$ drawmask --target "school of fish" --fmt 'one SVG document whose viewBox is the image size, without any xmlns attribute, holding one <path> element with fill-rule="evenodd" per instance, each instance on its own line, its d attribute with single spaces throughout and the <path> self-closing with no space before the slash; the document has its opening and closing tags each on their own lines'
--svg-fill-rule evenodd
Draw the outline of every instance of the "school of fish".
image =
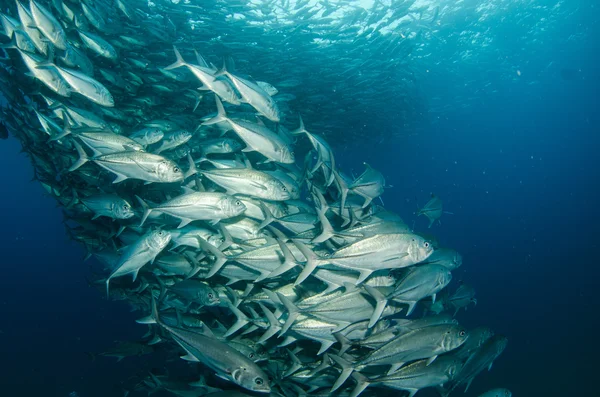
<svg viewBox="0 0 600 397">
<path fill-rule="evenodd" d="M 476 304 L 474 288 L 462 283 L 449 292 L 453 270 L 462 265 L 462 255 L 411 229 L 401 218 L 378 203 L 386 185 L 382 174 L 368 165 L 360 176 L 350 179 L 336 164 L 335 154 L 323 133 L 331 120 L 330 110 L 305 107 L 294 111 L 288 102 L 277 100 L 292 83 L 278 70 L 248 76 L 242 65 L 249 63 L 244 48 L 261 46 L 259 33 L 246 30 L 237 33 L 238 44 L 223 60 L 214 56 L 205 42 L 212 18 L 223 17 L 225 7 L 244 16 L 253 14 L 234 2 L 176 2 L 32 0 L 8 4 L 0 15 L 4 54 L 0 69 L 1 92 L 8 105 L 2 109 L 1 131 L 17 138 L 34 166 L 35 178 L 62 207 L 70 236 L 81 243 L 97 263 L 92 281 L 109 299 L 126 300 L 139 314 L 138 323 L 149 326 L 143 341 L 125 342 L 100 355 L 119 358 L 149 354 L 160 346 L 196 365 L 198 380 L 185 382 L 153 373 L 133 384 L 128 392 L 163 390 L 178 396 L 303 396 L 414 395 L 424 388 L 434 388 L 443 396 L 461 392 L 504 351 L 508 340 L 485 327 L 466 329 L 455 318 L 459 310 Z M 291 9 L 308 24 L 316 14 L 309 2 L 269 1 L 254 9 L 255 17 L 270 15 L 266 10 Z M 442 217 L 442 201 L 434 195 L 417 214 L 427 216 L 430 227 Z M 403 51 L 404 41 L 380 42 L 389 51 Z M 289 42 L 298 43 L 293 33 L 306 25 L 286 26 Z M 511 396 L 507 389 L 493 389 L 481 396 Z M 398 2 L 393 12 L 399 15 L 415 2 Z M 322 1 L 319 19 L 330 9 L 334 14 L 335 6 Z M 191 23 L 189 14 L 201 15 L 201 23 Z M 232 19 L 230 34 L 240 25 Z"/>
</svg>

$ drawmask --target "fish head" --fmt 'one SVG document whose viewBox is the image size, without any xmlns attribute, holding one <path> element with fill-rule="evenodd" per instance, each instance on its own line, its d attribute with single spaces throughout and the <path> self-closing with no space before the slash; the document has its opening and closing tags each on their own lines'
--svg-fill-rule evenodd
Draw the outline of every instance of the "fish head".
<svg viewBox="0 0 600 397">
<path fill-rule="evenodd" d="M 509 339 L 503 336 L 499 336 L 496 342 L 496 351 L 497 355 L 499 355 L 503 352 L 506 347 Z"/>
<path fill-rule="evenodd" d="M 415 235 L 410 242 L 408 248 L 408 253 L 415 263 L 421 262 L 428 258 L 433 252 L 433 247 L 431 243 L 423 238 Z"/>
<path fill-rule="evenodd" d="M 271 99 L 268 104 L 267 107 L 265 116 L 266 116 L 272 121 L 278 123 L 281 121 L 281 112 L 275 101 Z"/>
<path fill-rule="evenodd" d="M 461 370 L 462 364 L 460 361 L 461 360 L 453 359 L 446 368 L 446 369 L 445 373 L 449 380 L 453 380 L 458 374 Z"/>
<path fill-rule="evenodd" d="M 153 144 L 159 142 L 164 136 L 164 132 L 159 128 L 153 127 L 155 128 L 148 128 L 145 133 L 144 136 L 145 140 L 150 144 Z"/>
<path fill-rule="evenodd" d="M 198 297 L 204 306 L 215 306 L 219 305 L 221 301 L 220 300 L 218 293 L 211 288 L 207 288 L 206 290 L 200 291 L 198 292 L 199 296 Z"/>
<path fill-rule="evenodd" d="M 150 246 L 160 251 L 168 245 L 171 240 L 172 236 L 168 231 L 157 229 L 159 230 L 154 230 L 150 232 L 147 240 L 149 245 Z"/>
<path fill-rule="evenodd" d="M 461 266 L 463 262 L 462 255 L 455 251 L 453 256 L 452 257 L 452 263 L 454 264 L 455 268 L 457 268 Z"/>
<path fill-rule="evenodd" d="M 60 95 L 66 97 L 70 97 L 72 90 L 68 84 L 61 78 L 58 76 L 56 76 L 57 80 L 58 80 L 56 86 L 56 92 Z"/>
<path fill-rule="evenodd" d="M 272 200 L 283 201 L 291 199 L 291 195 L 288 188 L 279 180 L 272 180 L 265 183 L 270 196 Z"/>
<path fill-rule="evenodd" d="M 223 147 L 224 151 L 228 153 L 232 153 L 237 152 L 241 150 L 243 146 L 240 142 L 234 139 L 228 139 L 223 141 Z"/>
<path fill-rule="evenodd" d="M 219 206 L 228 217 L 233 217 L 242 214 L 247 208 L 243 202 L 237 198 L 233 196 L 227 196 L 219 201 Z"/>
<path fill-rule="evenodd" d="M 111 93 L 107 90 L 103 90 L 101 94 L 103 104 L 108 107 L 114 107 L 115 104 L 114 99 Z"/>
<path fill-rule="evenodd" d="M 240 386 L 248 390 L 261 393 L 270 393 L 270 387 L 267 375 L 257 366 L 250 367 L 240 366 L 231 373 L 232 379 Z"/>
<path fill-rule="evenodd" d="M 452 279 L 452 275 L 451 271 L 445 268 L 439 272 L 437 282 L 438 280 L 438 285 L 442 288 L 446 287 L 450 282 Z"/>
<path fill-rule="evenodd" d="M 446 351 L 451 351 L 461 346 L 468 339 L 469 335 L 468 331 L 464 328 L 460 326 L 456 325 L 452 325 L 447 327 L 447 329 L 442 336 L 442 348 Z"/>
<path fill-rule="evenodd" d="M 134 216 L 135 214 L 131 206 L 127 201 L 123 200 L 123 201 L 116 204 L 114 208 L 115 216 L 116 214 L 117 219 L 128 219 Z"/>
<path fill-rule="evenodd" d="M 178 131 L 174 134 L 173 139 L 176 142 L 186 142 L 190 140 L 192 136 L 192 132 L 185 130 L 182 130 Z"/>
<path fill-rule="evenodd" d="M 213 246 L 218 248 L 219 247 L 225 242 L 225 238 L 220 235 L 216 234 L 208 237 L 207 242 Z"/>
<path fill-rule="evenodd" d="M 288 146 L 285 146 L 281 149 L 280 154 L 280 162 L 284 164 L 291 164 L 295 163 L 295 156 L 294 151 L 289 148 Z"/>
<path fill-rule="evenodd" d="M 174 162 L 166 159 L 159 162 L 156 167 L 156 173 L 159 179 L 163 182 L 178 182 L 183 181 L 184 177 L 182 172 L 179 166 Z"/>
</svg>

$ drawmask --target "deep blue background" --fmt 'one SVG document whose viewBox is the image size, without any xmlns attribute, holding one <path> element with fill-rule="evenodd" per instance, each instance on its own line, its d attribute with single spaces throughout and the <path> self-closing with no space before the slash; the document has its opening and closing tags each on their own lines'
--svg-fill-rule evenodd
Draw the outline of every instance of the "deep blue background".
<svg viewBox="0 0 600 397">
<path fill-rule="evenodd" d="M 482 96 L 446 114 L 415 135 L 400 137 L 370 146 L 337 148 L 337 160 L 346 170 L 361 173 L 363 160 L 383 172 L 391 186 L 384 195 L 385 205 L 401 215 L 412 225 L 416 203 L 423 204 L 432 192 L 440 196 L 450 214 L 430 230 L 444 245 L 456 248 L 464 255 L 464 264 L 453 277 L 476 286 L 479 304 L 459 317 L 467 326 L 487 325 L 510 338 L 509 346 L 492 371 L 475 380 L 469 395 L 475 396 L 490 387 L 509 387 L 516 396 L 564 396 L 572 391 L 582 395 L 599 395 L 595 374 L 599 349 L 596 336 L 600 299 L 596 292 L 600 278 L 598 251 L 600 212 L 600 138 L 598 59 L 592 57 L 595 46 L 591 39 L 578 47 L 556 49 L 554 68 L 528 85 L 527 69 L 536 70 L 534 59 L 524 70 L 523 84 L 497 81 L 498 91 L 492 96 Z M 28 183 L 34 173 L 14 139 L 0 142 L 1 221 L 2 273 L 0 280 L 0 395 L 23 396 L 65 396 L 74 389 L 84 397 L 118 395 L 114 385 L 134 373 L 139 366 L 149 365 L 145 360 L 126 360 L 117 364 L 111 359 L 88 360 L 85 353 L 102 351 L 116 340 L 134 339 L 145 332 L 122 303 L 108 302 L 84 281 L 88 270 L 81 247 L 67 240 L 60 210 L 37 183 Z M 422 94 L 426 97 L 442 96 L 446 100 L 474 95 L 469 86 L 462 92 L 449 92 L 455 81 L 474 77 L 433 70 Z M 560 67 L 582 69 L 577 78 L 569 81 L 560 78 Z M 419 217 L 415 227 L 423 232 L 428 222 Z M 395 132 L 398 126 L 380 126 Z"/>
</svg>

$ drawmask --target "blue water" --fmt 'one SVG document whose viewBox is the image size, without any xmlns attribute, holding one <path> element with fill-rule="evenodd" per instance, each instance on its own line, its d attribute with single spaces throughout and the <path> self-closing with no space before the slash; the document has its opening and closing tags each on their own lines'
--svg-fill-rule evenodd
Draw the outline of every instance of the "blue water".
<svg viewBox="0 0 600 397">
<path fill-rule="evenodd" d="M 414 215 L 417 204 L 424 204 L 432 192 L 441 197 L 450 213 L 431 229 L 444 245 L 457 249 L 464 257 L 464 265 L 454 272 L 454 280 L 463 280 L 476 287 L 478 304 L 458 316 L 467 327 L 484 324 L 509 337 L 509 346 L 491 370 L 477 378 L 467 396 L 475 396 L 492 387 L 507 387 L 517 396 L 599 395 L 595 377 L 598 356 L 597 319 L 600 308 L 598 259 L 600 211 L 600 114 L 597 33 L 597 8 L 582 1 L 575 17 L 537 44 L 534 57 L 527 59 L 528 50 L 499 28 L 496 50 L 514 57 L 515 75 L 498 74 L 497 55 L 477 58 L 482 64 L 462 68 L 432 63 L 429 73 L 423 74 L 422 96 L 434 107 L 449 104 L 451 110 L 429 113 L 429 122 L 419 131 L 368 145 L 336 147 L 339 164 L 346 170 L 361 173 L 363 160 L 384 173 L 390 187 L 383 196 L 384 204 L 423 231 L 427 221 Z M 88 286 L 89 263 L 83 263 L 84 250 L 67 239 L 60 210 L 37 183 L 29 183 L 33 169 L 14 139 L 0 142 L 2 228 L 0 234 L 3 257 L 0 281 L 0 396 L 66 396 L 74 390 L 82 397 L 122 395 L 118 384 L 141 370 L 161 364 L 157 358 L 131 358 L 117 364 L 111 359 L 89 360 L 85 352 L 97 352 L 112 346 L 114 341 L 137 339 L 145 332 L 122 302 L 107 302 L 97 290 Z M 585 38 L 567 43 L 560 40 L 580 30 L 587 25 Z M 580 69 L 575 79 L 562 79 L 560 68 Z M 476 91 L 489 83 L 495 91 Z M 394 131 L 398 126 L 386 125 L 377 127 Z"/>
</svg>

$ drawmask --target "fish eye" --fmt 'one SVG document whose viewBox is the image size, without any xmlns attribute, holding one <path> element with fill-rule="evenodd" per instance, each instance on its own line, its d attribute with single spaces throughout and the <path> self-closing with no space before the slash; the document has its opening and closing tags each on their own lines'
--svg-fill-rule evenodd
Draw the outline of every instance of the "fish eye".
<svg viewBox="0 0 600 397">
<path fill-rule="evenodd" d="M 264 382 L 265 381 L 261 378 L 259 377 L 255 379 L 255 384 L 258 385 L 262 385 Z"/>
<path fill-rule="evenodd" d="M 284 185 L 282 190 L 285 192 L 287 192 L 287 189 Z"/>
<path fill-rule="evenodd" d="M 179 167 L 175 166 L 174 168 L 173 166 L 173 171 L 176 173 L 180 172 L 180 171 Z"/>
<path fill-rule="evenodd" d="M 241 201 L 237 200 L 235 203 L 235 205 L 240 206 L 242 204 Z"/>
<path fill-rule="evenodd" d="M 430 245 L 429 242 L 425 242 L 424 245 L 425 248 L 429 248 Z"/>
<path fill-rule="evenodd" d="M 256 356 L 255 355 L 254 353 L 250 353 L 249 356 L 250 359 L 252 359 Z"/>
<path fill-rule="evenodd" d="M 209 294 L 207 295 L 209 299 L 211 299 L 215 296 L 211 293 L 207 293 Z"/>
<path fill-rule="evenodd" d="M 129 205 L 128 204 L 124 204 L 123 207 L 124 210 L 128 210 L 129 209 Z"/>
<path fill-rule="evenodd" d="M 467 333 L 463 330 L 459 332 L 459 336 L 462 337 L 464 337 L 466 334 Z"/>
<path fill-rule="evenodd" d="M 412 242 L 416 241 L 415 238 L 412 238 Z"/>
</svg>

